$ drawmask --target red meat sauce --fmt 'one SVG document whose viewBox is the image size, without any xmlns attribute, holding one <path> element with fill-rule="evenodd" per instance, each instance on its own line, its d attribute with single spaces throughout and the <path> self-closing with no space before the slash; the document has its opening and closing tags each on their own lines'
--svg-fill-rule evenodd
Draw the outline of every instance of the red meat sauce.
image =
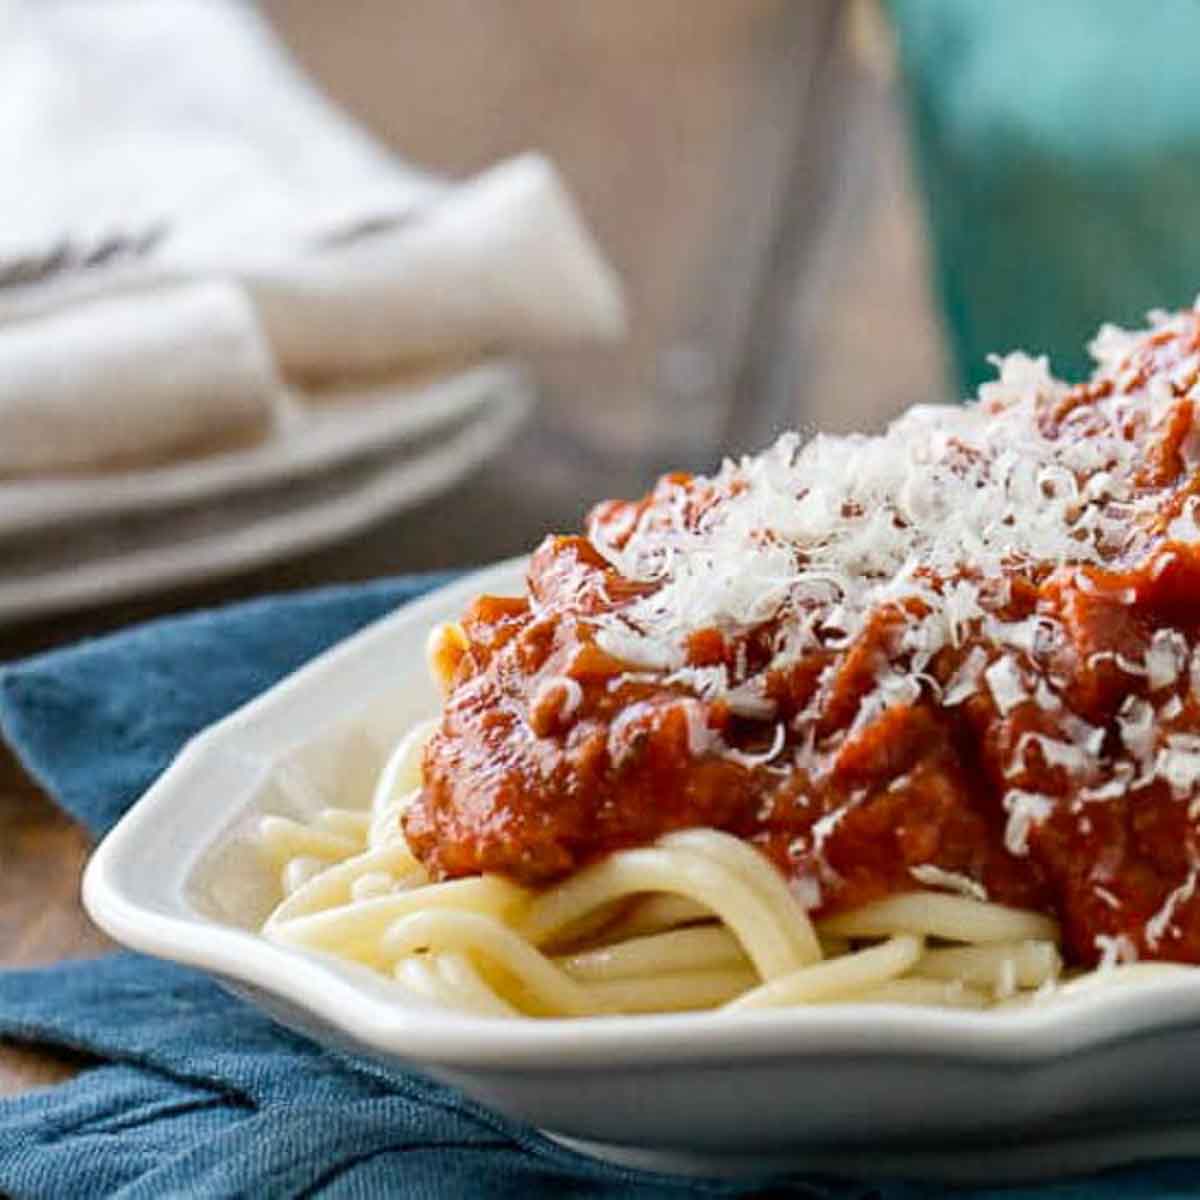
<svg viewBox="0 0 1200 1200">
<path fill-rule="evenodd" d="M 1150 712 L 1150 758 L 1174 735 L 1200 735 L 1200 703 L 1186 664 L 1165 682 L 1142 669 L 1158 631 L 1175 630 L 1179 660 L 1189 664 L 1200 637 L 1200 545 L 1169 541 L 1164 530 L 1199 486 L 1181 449 L 1192 428 L 1190 382 L 1177 367 L 1200 348 L 1200 316 L 1180 334 L 1148 336 L 1117 373 L 1076 387 L 1058 411 L 1043 414 L 1049 427 L 1116 388 L 1141 388 L 1151 373 L 1173 378 L 1177 404 L 1156 428 L 1130 432 L 1144 439 L 1139 485 L 1154 493 L 1156 520 L 1135 560 L 1081 567 L 1054 563 L 1027 564 L 981 604 L 999 622 L 1039 619 L 1047 634 L 1016 655 L 1024 678 L 1053 685 L 1054 706 L 1024 700 L 1002 710 L 986 685 L 951 707 L 938 699 L 974 653 L 992 662 L 1013 651 L 990 640 L 979 623 L 956 646 L 944 646 L 924 669 L 920 696 L 863 721 L 857 717 L 882 668 L 905 669 L 899 635 L 921 603 L 880 605 L 849 644 L 832 643 L 772 671 L 773 621 L 748 630 L 697 629 L 686 642 L 689 665 L 764 670 L 771 717 L 739 717 L 728 704 L 616 659 L 597 644 L 595 618 L 629 604 L 653 586 L 626 580 L 584 536 L 549 537 L 532 557 L 528 598 L 480 597 L 461 621 L 467 639 L 441 721 L 425 752 L 423 789 L 404 819 L 411 848 L 439 879 L 493 871 L 529 885 L 551 882 L 618 849 L 645 845 L 667 831 L 700 826 L 723 829 L 755 845 L 827 915 L 920 886 L 911 870 L 930 865 L 980 883 L 993 901 L 1048 912 L 1061 920 L 1066 958 L 1080 966 L 1097 962 L 1106 939 L 1125 937 L 1142 958 L 1200 962 L 1200 809 L 1187 784 L 1136 771 L 1125 761 L 1129 722 Z M 716 501 L 705 483 L 676 475 L 639 502 L 609 502 L 595 511 L 592 522 L 616 530 L 683 490 L 695 512 Z M 1015 789 L 1051 800 L 1013 845 L 1006 799 Z M 1084 766 L 1058 761 L 1052 746 L 1070 743 L 1082 720 L 1103 733 Z M 776 736 L 785 730 L 785 752 L 758 762 Z"/>
</svg>

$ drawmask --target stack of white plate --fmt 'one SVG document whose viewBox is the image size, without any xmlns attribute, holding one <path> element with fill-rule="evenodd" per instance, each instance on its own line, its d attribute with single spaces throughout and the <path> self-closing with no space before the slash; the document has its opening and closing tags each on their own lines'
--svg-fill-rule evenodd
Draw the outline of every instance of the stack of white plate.
<svg viewBox="0 0 1200 1200">
<path fill-rule="evenodd" d="M 445 490 L 498 451 L 526 417 L 532 405 L 532 385 L 522 369 L 506 361 L 492 361 L 439 377 L 337 393 L 336 399 L 290 407 L 269 439 L 252 447 L 159 467 L 89 477 L 0 481 L 0 624 L 149 592 L 254 567 L 344 538 L 388 515 L 416 505 Z"/>
</svg>

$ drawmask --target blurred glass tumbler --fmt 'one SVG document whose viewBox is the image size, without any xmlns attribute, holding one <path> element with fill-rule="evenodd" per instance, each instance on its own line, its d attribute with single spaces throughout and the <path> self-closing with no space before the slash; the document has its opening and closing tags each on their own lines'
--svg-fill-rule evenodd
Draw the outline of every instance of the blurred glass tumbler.
<svg viewBox="0 0 1200 1200">
<path fill-rule="evenodd" d="M 624 279 L 630 304 L 630 337 L 620 347 L 575 349 L 537 357 L 547 394 L 535 425 L 489 474 L 488 487 L 505 495 L 497 513 L 482 490 L 469 497 L 479 523 L 459 539 L 462 557 L 522 548 L 550 528 L 572 528 L 590 503 L 603 497 L 639 494 L 667 469 L 712 470 L 724 454 L 758 449 L 785 427 L 876 425 L 903 405 L 941 393 L 941 363 L 923 288 L 922 261 L 911 245 L 917 221 L 904 189 L 903 135 L 890 82 L 868 67 L 852 45 L 855 22 L 837 0 L 741 0 L 611 1 L 603 5 L 565 6 L 546 0 L 468 7 L 424 1 L 397 7 L 371 0 L 347 14 L 322 5 L 267 0 L 266 8 L 302 61 L 351 113 L 412 159 L 459 176 L 518 146 L 536 147 L 557 162 L 590 227 Z"/>
</svg>

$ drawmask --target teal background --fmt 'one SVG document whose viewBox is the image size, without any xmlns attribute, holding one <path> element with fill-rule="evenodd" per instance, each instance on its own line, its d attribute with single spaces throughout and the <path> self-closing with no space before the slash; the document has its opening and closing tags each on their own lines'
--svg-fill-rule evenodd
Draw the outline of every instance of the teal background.
<svg viewBox="0 0 1200 1200">
<path fill-rule="evenodd" d="M 1074 379 L 1091 371 L 1085 345 L 1103 320 L 1138 326 L 1148 309 L 1186 307 L 1200 291 L 1200 0 L 890 0 L 910 106 L 916 164 L 927 203 L 938 292 L 960 384 L 971 391 L 992 374 L 986 355 L 1018 348 L 1050 355 L 1056 373 Z"/>
</svg>

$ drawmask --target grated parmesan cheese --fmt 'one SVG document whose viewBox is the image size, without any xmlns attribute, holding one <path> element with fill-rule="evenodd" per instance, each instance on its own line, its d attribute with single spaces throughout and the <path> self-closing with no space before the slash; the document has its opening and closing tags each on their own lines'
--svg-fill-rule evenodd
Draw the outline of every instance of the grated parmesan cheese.
<svg viewBox="0 0 1200 1200">
<path fill-rule="evenodd" d="M 953 707 L 976 693 L 980 679 L 987 661 L 987 655 L 982 647 L 975 646 L 971 650 L 945 688 L 942 701 L 944 707 Z"/>
<path fill-rule="evenodd" d="M 1146 660 L 1147 683 L 1151 691 L 1156 691 L 1175 683 L 1182 671 L 1188 655 L 1187 641 L 1179 631 L 1171 629 L 1160 629 L 1155 631 Z"/>
<path fill-rule="evenodd" d="M 790 880 L 787 886 L 790 893 L 805 911 L 812 911 L 818 909 L 822 903 L 822 892 L 820 881 L 811 874 L 802 874 Z"/>
<path fill-rule="evenodd" d="M 997 707 L 1002 715 L 1006 715 L 1030 697 L 1017 664 L 1011 656 L 1005 655 L 990 665 L 984 673 L 984 677 Z"/>
<path fill-rule="evenodd" d="M 1148 758 L 1154 749 L 1154 711 L 1148 701 L 1131 696 L 1126 699 L 1117 715 L 1116 722 L 1123 743 L 1133 758 L 1140 761 Z"/>
<path fill-rule="evenodd" d="M 1021 734 L 1005 774 L 1010 778 L 1022 773 L 1026 769 L 1025 752 L 1029 746 L 1036 744 L 1048 766 L 1062 768 L 1074 775 L 1085 773 L 1090 759 L 1083 749 L 1075 745 L 1062 742 L 1039 733 L 1030 731 Z"/>
<path fill-rule="evenodd" d="M 766 453 L 726 464 L 707 484 L 717 502 L 691 512 L 683 485 L 671 485 L 634 522 L 594 523 L 589 532 L 594 546 L 624 577 L 657 586 L 616 613 L 599 618 L 601 647 L 635 665 L 657 670 L 685 666 L 685 637 L 698 627 L 742 631 L 813 604 L 823 608 L 817 630 L 852 639 L 875 604 L 916 596 L 935 597 L 935 619 L 949 644 L 960 644 L 967 626 L 978 617 L 981 582 L 1002 579 L 1006 567 L 1023 562 L 1104 563 L 1112 545 L 1128 541 L 1139 496 L 1130 482 L 1140 451 L 1121 425 L 1121 396 L 1098 402 L 1106 423 L 1085 438 L 1043 436 L 1037 412 L 1066 395 L 1066 385 L 1050 376 L 1044 361 L 1018 354 L 999 361 L 1000 379 L 983 387 L 977 406 L 914 406 L 879 437 L 817 435 L 804 445 L 796 434 L 786 434 Z M 954 581 L 939 592 L 927 586 L 930 570 Z M 1077 480 L 1101 469 L 1105 478 L 1081 489 Z M 971 563 L 973 578 L 959 578 L 963 563 Z"/>
<path fill-rule="evenodd" d="M 1160 909 L 1145 925 L 1147 944 L 1155 951 L 1168 931 L 1179 932 L 1173 923 L 1178 908 L 1189 901 L 1195 892 L 1200 871 L 1194 866 L 1184 881 L 1169 893 Z"/>
<path fill-rule="evenodd" d="M 1167 783 L 1175 799 L 1186 799 L 1194 793 L 1200 780 L 1200 737 L 1174 734 L 1167 737 L 1166 744 L 1157 754 L 1154 765 L 1155 775 Z"/>
<path fill-rule="evenodd" d="M 569 722 L 581 705 L 584 691 L 578 681 L 568 676 L 556 675 L 544 679 L 537 689 L 531 701 L 531 710 L 543 710 L 550 707 L 557 715 L 557 719 L 563 722 Z"/>
<path fill-rule="evenodd" d="M 1096 968 L 1101 971 L 1108 971 L 1120 965 L 1138 962 L 1138 951 L 1132 940 L 1124 934 L 1111 936 L 1101 934 L 1094 937 L 1093 944 L 1101 956 Z"/>
<path fill-rule="evenodd" d="M 746 753 L 730 748 L 722 748 L 721 753 L 725 758 L 749 769 L 769 763 L 781 753 L 786 743 L 786 729 L 781 721 L 776 725 L 771 746 L 766 750 L 758 754 Z"/>
<path fill-rule="evenodd" d="M 1053 804 L 1050 798 L 1044 795 L 1019 789 L 1010 789 L 1004 794 L 1003 804 L 1008 816 L 1005 833 L 1005 846 L 1010 853 L 1019 858 L 1028 854 L 1028 840 L 1031 830 L 1047 818 L 1053 810 Z"/>
<path fill-rule="evenodd" d="M 1138 508 L 1154 504 L 1133 483 L 1142 451 L 1129 433 L 1130 397 L 1115 392 L 1066 417 L 1065 430 L 1078 418 L 1083 436 L 1044 435 L 1038 415 L 1067 396 L 1067 386 L 1050 375 L 1046 361 L 1016 353 L 998 361 L 999 378 L 983 387 L 975 406 L 914 406 L 879 436 L 816 436 L 806 443 L 789 433 L 763 454 L 727 462 L 713 478 L 697 481 L 713 502 L 695 509 L 683 484 L 663 484 L 653 503 L 612 523 L 593 522 L 588 534 L 599 553 L 627 579 L 653 586 L 642 596 L 597 618 L 600 647 L 638 668 L 671 672 L 686 666 L 686 638 L 694 629 L 712 627 L 736 634 L 785 616 L 790 624 L 804 619 L 823 645 L 849 645 L 878 605 L 918 599 L 928 611 L 908 632 L 917 672 L 944 645 L 959 646 L 985 612 L 982 595 L 1023 562 L 1100 566 L 1139 537 Z M 995 640 L 1032 655 L 1041 637 L 1056 635 L 1042 617 L 987 629 Z M 1001 708 L 1019 703 L 1015 665 L 1000 659 L 987 680 Z M 1139 344 L 1143 335 L 1105 330 L 1094 344 L 1106 356 Z M 1149 666 L 1157 682 L 1178 667 L 1165 646 Z M 949 704 L 967 698 L 968 677 L 948 689 Z"/>
</svg>

